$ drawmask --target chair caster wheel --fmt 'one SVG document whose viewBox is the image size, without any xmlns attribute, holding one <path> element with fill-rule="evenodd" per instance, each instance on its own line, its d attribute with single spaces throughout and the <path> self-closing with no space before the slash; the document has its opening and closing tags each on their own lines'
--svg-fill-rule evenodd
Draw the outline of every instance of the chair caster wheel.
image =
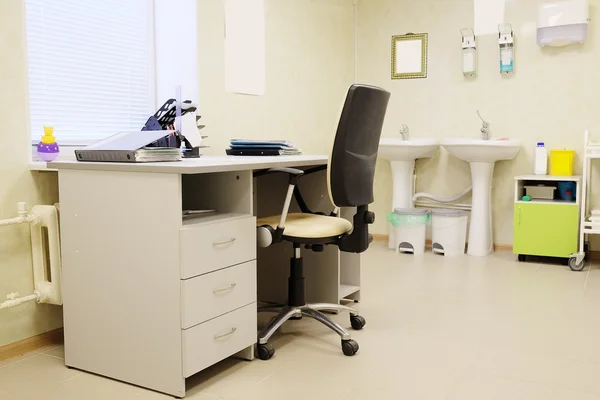
<svg viewBox="0 0 600 400">
<path fill-rule="evenodd" d="M 256 354 L 257 352 L 257 357 L 262 360 L 268 360 L 274 355 L 275 351 L 275 350 L 272 345 L 268 344 L 258 344 Z"/>
<path fill-rule="evenodd" d="M 351 339 L 349 340 L 342 340 L 342 348 L 344 355 L 348 356 L 352 356 L 356 354 L 359 350 L 359 346 L 357 342 Z"/>
<path fill-rule="evenodd" d="M 351 315 L 350 318 L 351 325 L 354 330 L 360 330 L 365 326 L 366 322 L 365 318 L 361 316 L 355 315 Z"/>
</svg>

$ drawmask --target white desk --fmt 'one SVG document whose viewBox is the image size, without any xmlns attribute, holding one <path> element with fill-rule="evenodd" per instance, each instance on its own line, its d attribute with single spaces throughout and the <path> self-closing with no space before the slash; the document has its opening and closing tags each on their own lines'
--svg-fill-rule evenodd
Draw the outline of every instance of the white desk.
<svg viewBox="0 0 600 400">
<path fill-rule="evenodd" d="M 194 159 L 185 159 L 179 162 L 157 163 L 113 163 L 91 162 L 80 162 L 72 160 L 48 163 L 48 168 L 105 171 L 143 172 L 187 174 L 202 174 L 218 172 L 239 171 L 255 170 L 279 167 L 301 167 L 327 164 L 328 156 L 322 156 L 300 155 L 298 156 L 256 157 L 229 156 L 205 157 Z"/>
<path fill-rule="evenodd" d="M 259 250 L 257 258 L 255 218 L 280 213 L 287 188 L 287 177 L 280 173 L 253 179 L 253 170 L 277 167 L 307 167 L 327 164 L 326 156 L 287 156 L 283 157 L 209 157 L 172 163 L 137 164 L 87 163 L 71 161 L 53 162 L 48 167 L 58 169 L 61 212 L 65 346 L 65 365 L 181 397 L 185 396 L 185 378 L 235 353 L 251 360 L 257 332 L 256 319 L 256 300 L 283 302 L 286 297 L 291 245 L 283 243 Z M 339 252 L 335 246 L 327 246 L 323 253 L 304 252 L 308 301 L 338 303 L 342 298 L 359 299 L 360 277 L 360 256 Z M 329 211 L 333 208 L 328 198 L 325 175 L 324 171 L 302 177 L 299 185 L 309 206 L 318 211 Z M 217 214 L 188 219 L 181 216 L 184 209 L 217 209 Z M 343 210 L 343 216 L 350 219 L 354 210 Z"/>
</svg>

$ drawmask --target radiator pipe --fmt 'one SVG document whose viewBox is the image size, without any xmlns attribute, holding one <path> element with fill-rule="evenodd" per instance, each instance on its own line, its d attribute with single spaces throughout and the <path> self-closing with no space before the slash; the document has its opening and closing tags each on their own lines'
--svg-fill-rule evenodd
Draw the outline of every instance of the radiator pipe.
<svg viewBox="0 0 600 400">
<path fill-rule="evenodd" d="M 17 210 L 18 216 L 14 218 L 0 220 L 0 226 L 6 226 L 19 224 L 26 223 L 33 223 L 37 221 L 36 215 L 32 214 L 28 214 L 26 210 L 26 202 L 19 202 L 17 205 Z"/>
<path fill-rule="evenodd" d="M 41 296 L 39 292 L 35 291 L 34 294 L 22 297 L 17 297 L 20 295 L 17 293 L 11 293 L 7 295 L 7 300 L 0 304 L 0 309 L 9 308 L 15 307 L 25 303 L 33 301 L 40 302 L 41 300 Z"/>
</svg>

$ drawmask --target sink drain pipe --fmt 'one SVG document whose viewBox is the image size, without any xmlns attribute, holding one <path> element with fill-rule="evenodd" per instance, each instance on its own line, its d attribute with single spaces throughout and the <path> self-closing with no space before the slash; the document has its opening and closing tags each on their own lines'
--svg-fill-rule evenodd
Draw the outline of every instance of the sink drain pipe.
<svg viewBox="0 0 600 400">
<path fill-rule="evenodd" d="M 427 193 L 423 192 L 417 193 L 413 196 L 413 201 L 415 202 L 422 198 L 431 200 L 435 202 L 447 204 L 449 203 L 453 203 L 459 200 L 464 197 L 472 191 L 472 186 L 470 186 L 459 194 L 455 196 L 446 198 L 441 197 L 437 196 Z"/>
</svg>

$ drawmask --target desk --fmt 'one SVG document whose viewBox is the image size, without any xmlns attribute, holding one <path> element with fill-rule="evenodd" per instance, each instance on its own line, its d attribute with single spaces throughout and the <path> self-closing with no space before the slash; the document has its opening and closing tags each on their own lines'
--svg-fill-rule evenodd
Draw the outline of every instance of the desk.
<svg viewBox="0 0 600 400">
<path fill-rule="evenodd" d="M 256 301 L 285 302 L 291 245 L 282 243 L 257 251 L 255 218 L 280 213 L 287 188 L 287 176 L 276 174 L 253 178 L 253 170 L 277 167 L 307 167 L 327 164 L 327 156 L 282 156 L 278 157 L 207 157 L 179 162 L 142 164 L 90 163 L 67 161 L 50 163 L 49 167 L 58 169 L 61 218 L 65 344 L 65 365 L 181 397 L 185 396 L 185 378 L 233 354 L 252 360 L 257 331 L 256 320 Z M 340 253 L 335 246 L 327 246 L 323 253 L 304 252 L 306 261 L 307 297 L 309 301 L 337 303 L 343 298 L 360 299 L 360 255 Z M 328 211 L 332 209 L 327 192 L 325 170 L 302 178 L 299 185 L 309 206 L 316 210 Z M 215 209 L 218 213 L 182 218 L 182 209 Z M 342 211 L 342 217 L 351 218 L 355 210 Z"/>
</svg>

